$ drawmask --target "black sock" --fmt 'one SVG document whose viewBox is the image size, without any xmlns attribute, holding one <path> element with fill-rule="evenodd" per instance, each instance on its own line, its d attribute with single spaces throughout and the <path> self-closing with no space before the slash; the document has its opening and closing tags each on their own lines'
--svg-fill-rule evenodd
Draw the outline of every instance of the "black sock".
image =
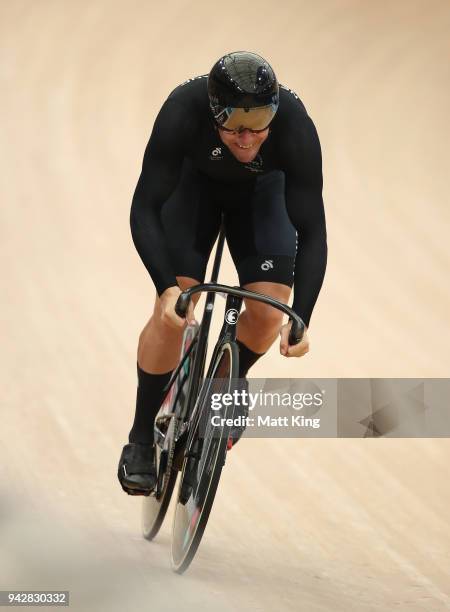
<svg viewBox="0 0 450 612">
<path fill-rule="evenodd" d="M 265 353 L 260 354 L 256 353 L 251 350 L 237 338 L 237 342 L 239 349 L 239 378 L 244 378 L 247 374 L 248 370 L 255 364 L 257 360 L 265 354 Z"/>
<path fill-rule="evenodd" d="M 136 411 L 133 426 L 129 434 L 129 442 L 140 443 L 153 443 L 154 439 L 153 429 L 155 417 L 160 407 L 163 394 L 163 389 L 170 379 L 172 371 L 162 374 L 153 374 L 145 372 L 137 364 L 138 381 L 138 385 L 136 401 Z"/>
</svg>

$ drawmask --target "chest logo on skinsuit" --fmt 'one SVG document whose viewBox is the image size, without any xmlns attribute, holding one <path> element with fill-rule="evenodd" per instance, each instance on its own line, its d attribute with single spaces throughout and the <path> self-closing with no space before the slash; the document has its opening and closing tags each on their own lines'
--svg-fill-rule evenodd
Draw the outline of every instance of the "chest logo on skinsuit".
<svg viewBox="0 0 450 612">
<path fill-rule="evenodd" d="M 214 147 L 216 148 L 212 149 L 209 159 L 213 161 L 219 161 L 223 159 L 222 152 L 222 148 L 220 147 Z"/>
<path fill-rule="evenodd" d="M 260 173 L 264 171 L 263 168 L 263 160 L 260 154 L 258 153 L 254 160 L 246 164 L 245 163 L 245 168 L 253 172 Z"/>
</svg>

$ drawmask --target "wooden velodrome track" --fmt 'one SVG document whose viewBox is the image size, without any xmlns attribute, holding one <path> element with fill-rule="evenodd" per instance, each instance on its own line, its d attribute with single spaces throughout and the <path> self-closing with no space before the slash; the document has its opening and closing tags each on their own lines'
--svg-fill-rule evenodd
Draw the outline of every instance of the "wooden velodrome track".
<svg viewBox="0 0 450 612">
<path fill-rule="evenodd" d="M 123 495 L 116 480 L 116 465 L 131 422 L 135 392 L 135 353 L 138 334 L 150 313 L 154 290 L 131 242 L 128 220 L 130 202 L 155 114 L 169 91 L 189 76 L 205 73 L 224 51 L 245 48 L 264 54 L 274 65 L 282 82 L 299 92 L 316 124 L 322 141 L 330 257 L 326 281 L 311 323 L 311 354 L 300 360 L 282 359 L 276 345 L 254 369 L 253 376 L 318 377 L 447 377 L 450 341 L 448 159 L 450 91 L 448 70 L 450 15 L 449 0 L 337 0 L 209 3 L 90 0 L 11 0 L 0 4 L 0 96 L 1 120 L 0 171 L 2 281 L 1 336 L 0 589 L 71 589 L 71 608 L 79 610 L 313 611 L 450 610 L 450 444 L 446 439 L 378 440 L 245 440 L 230 454 L 206 534 L 192 567 L 182 578 L 171 572 L 169 563 L 170 519 L 151 545 L 140 537 L 140 501 Z M 224 282 L 236 281 L 228 253 L 221 274 Z"/>
</svg>

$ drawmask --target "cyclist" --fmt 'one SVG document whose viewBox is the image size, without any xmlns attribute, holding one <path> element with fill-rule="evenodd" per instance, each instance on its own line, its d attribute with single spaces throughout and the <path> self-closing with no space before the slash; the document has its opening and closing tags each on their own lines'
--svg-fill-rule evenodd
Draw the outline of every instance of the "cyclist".
<svg viewBox="0 0 450 612">
<path fill-rule="evenodd" d="M 228 245 L 242 286 L 265 294 L 287 303 L 294 284 L 293 307 L 307 326 L 322 284 L 326 266 L 327 250 L 325 217 L 322 196 L 322 169 L 320 145 L 316 130 L 301 101 L 294 92 L 279 84 L 271 66 L 259 55 L 242 51 L 227 54 L 216 62 L 209 74 L 190 79 L 175 89 L 164 103 L 157 117 L 144 156 L 142 170 L 132 201 L 130 220 L 134 244 L 156 287 L 157 295 L 152 316 L 140 334 L 137 355 L 138 387 L 134 422 L 119 462 L 118 477 L 123 489 L 130 494 L 149 494 L 156 484 L 155 451 L 153 441 L 153 423 L 160 406 L 163 389 L 177 363 L 185 322 L 175 314 L 174 307 L 181 290 L 203 281 L 209 256 L 218 233 L 223 212 Z M 281 334 L 280 353 L 286 357 L 300 357 L 310 349 L 307 334 L 298 345 L 288 346 L 289 324 L 282 325 L 282 313 L 266 305 L 248 300 L 238 322 L 237 335 L 240 352 L 239 377 L 245 378 L 248 371 Z M 242 431 L 232 429 L 232 437 L 236 442 Z M 194 318 L 192 305 L 186 318 L 190 323 Z"/>
</svg>

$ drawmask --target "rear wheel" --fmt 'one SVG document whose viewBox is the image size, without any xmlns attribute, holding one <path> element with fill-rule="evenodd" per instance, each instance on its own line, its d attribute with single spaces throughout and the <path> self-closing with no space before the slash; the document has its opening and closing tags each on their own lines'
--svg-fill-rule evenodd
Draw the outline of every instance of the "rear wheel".
<svg viewBox="0 0 450 612">
<path fill-rule="evenodd" d="M 172 540 L 172 567 L 178 573 L 184 572 L 190 564 L 198 548 L 208 520 L 225 460 L 227 444 L 230 427 L 224 421 L 233 416 L 233 406 L 225 406 L 218 410 L 213 410 L 211 404 L 212 394 L 232 393 L 238 374 L 238 350 L 235 343 L 227 343 L 222 346 L 217 355 L 210 378 L 206 378 L 199 397 L 198 413 L 199 417 L 193 425 L 194 429 L 185 455 L 174 517 Z"/>
<path fill-rule="evenodd" d="M 184 363 L 165 400 L 155 420 L 156 461 L 158 478 L 156 488 L 153 494 L 143 498 L 142 519 L 142 530 L 145 538 L 151 540 L 155 537 L 159 530 L 165 517 L 176 481 L 178 473 L 177 468 L 174 464 L 174 460 L 180 422 L 180 415 L 186 396 L 190 370 L 190 365 L 193 361 L 195 351 L 195 347 Z M 186 352 L 197 334 L 198 324 L 186 326 L 183 338 L 181 350 L 181 359 Z"/>
</svg>

